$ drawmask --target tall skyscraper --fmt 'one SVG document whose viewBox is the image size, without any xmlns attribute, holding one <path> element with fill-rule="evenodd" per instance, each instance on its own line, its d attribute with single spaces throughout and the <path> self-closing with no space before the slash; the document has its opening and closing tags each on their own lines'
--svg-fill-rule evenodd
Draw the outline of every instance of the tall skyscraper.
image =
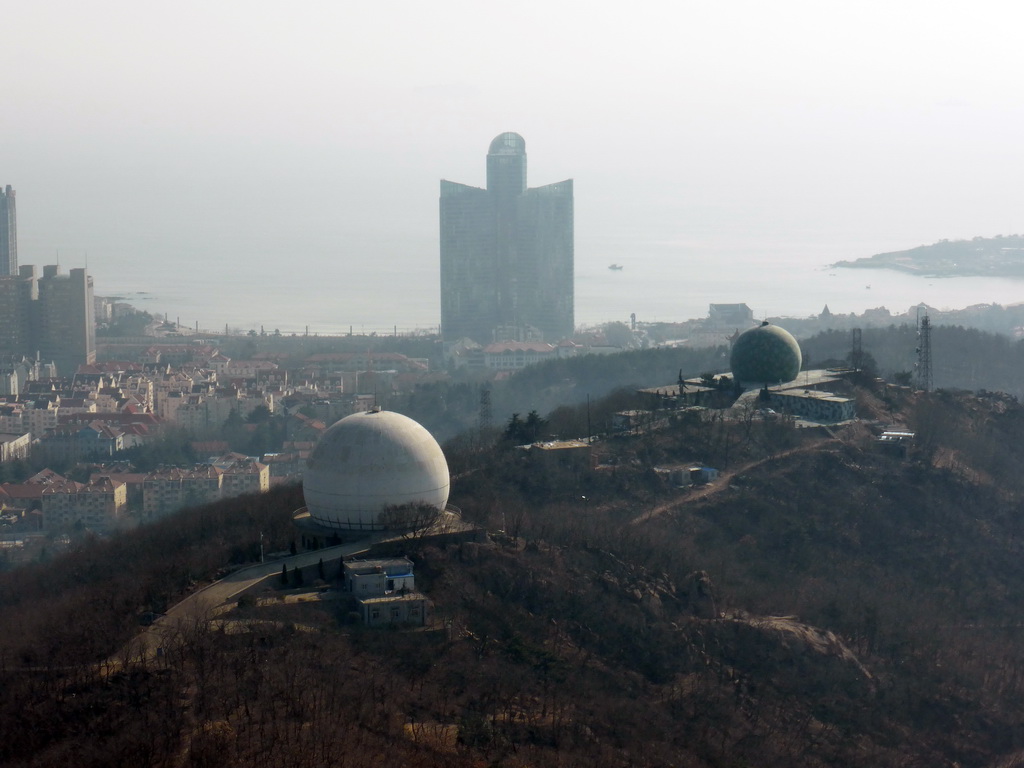
<svg viewBox="0 0 1024 768">
<path fill-rule="evenodd" d="M 36 341 L 42 359 L 56 363 L 60 375 L 72 375 L 80 364 L 94 364 L 96 357 L 95 346 L 94 294 L 92 277 L 82 268 L 71 269 L 67 275 L 62 275 L 58 265 L 46 265 L 43 269 L 43 275 L 38 281 L 38 292 L 36 330 Z"/>
<path fill-rule="evenodd" d="M 0 355 L 9 354 L 32 355 L 35 351 L 34 324 L 35 308 L 38 297 L 38 286 L 35 266 L 25 265 L 20 268 L 18 275 L 0 275 Z"/>
<path fill-rule="evenodd" d="M 18 275 L 17 245 L 16 208 L 15 192 L 9 184 L 5 190 L 0 190 L 0 275 Z"/>
<path fill-rule="evenodd" d="M 17 276 L 0 276 L 0 355 L 22 355 L 34 357 L 38 354 L 43 361 L 55 363 L 59 375 L 73 375 L 79 365 L 95 363 L 95 335 L 93 281 L 84 269 L 72 269 L 68 275 L 62 275 L 57 265 L 45 265 L 41 278 L 33 265 L 22 265 Z"/>
<path fill-rule="evenodd" d="M 484 344 L 501 340 L 542 340 L 554 342 L 571 336 L 574 330 L 574 264 L 573 181 L 568 180 L 536 188 L 528 188 L 525 143 L 520 135 L 511 132 L 500 134 L 491 143 L 487 158 L 487 189 L 441 180 L 440 193 L 441 327 L 443 340 L 452 341 L 467 337 Z"/>
</svg>

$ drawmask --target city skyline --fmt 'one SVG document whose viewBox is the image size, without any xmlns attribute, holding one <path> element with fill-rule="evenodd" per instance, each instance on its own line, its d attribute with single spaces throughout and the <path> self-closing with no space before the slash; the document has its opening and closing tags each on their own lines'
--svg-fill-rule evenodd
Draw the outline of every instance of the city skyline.
<svg viewBox="0 0 1024 768">
<path fill-rule="evenodd" d="M 746 301 L 762 315 L 807 311 L 791 287 L 825 264 L 939 241 L 1021 231 L 1015 189 L 1024 161 L 1018 147 L 1024 112 L 1010 96 L 1024 55 L 994 4 L 937 8 L 912 0 L 897 7 L 869 1 L 854 9 L 810 2 L 787 3 L 787 13 L 749 1 L 720 6 L 683 2 L 654 14 L 586 13 L 557 0 L 531 15 L 454 2 L 345 8 L 313 0 L 301 12 L 257 1 L 241 25 L 236 13 L 188 1 L 171 9 L 144 8 L 113 0 L 18 5 L 5 15 L 6 41 L 0 59 L 11 77 L 3 111 L 2 181 L 18 188 L 20 262 L 85 267 L 109 292 L 159 291 L 159 302 L 145 307 L 209 328 L 290 323 L 292 328 L 439 324 L 437 178 L 449 177 L 482 187 L 477 138 L 515 127 L 544 161 L 544 177 L 578 182 L 575 228 L 576 320 L 686 317 L 671 308 L 716 271 L 728 277 L 693 303 Z M 879 300 L 880 280 L 872 290 L 820 296 L 837 311 L 861 311 L 884 301 L 898 309 L 932 297 L 926 288 Z M 612 261 L 626 268 L 612 288 L 600 272 Z M 1007 299 L 991 293 L 963 295 L 966 302 Z M 752 279 L 774 283 L 754 296 Z"/>
</svg>

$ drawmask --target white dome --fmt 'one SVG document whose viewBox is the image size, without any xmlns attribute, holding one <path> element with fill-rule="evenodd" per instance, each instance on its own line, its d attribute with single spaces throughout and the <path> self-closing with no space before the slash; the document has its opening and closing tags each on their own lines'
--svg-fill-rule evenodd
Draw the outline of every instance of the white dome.
<svg viewBox="0 0 1024 768">
<path fill-rule="evenodd" d="M 426 505 L 440 511 L 446 507 L 449 491 L 449 471 L 443 452 L 431 434 L 417 422 L 399 413 L 375 410 L 350 415 L 338 421 L 324 433 L 307 461 L 303 482 L 304 497 L 311 519 L 320 525 L 341 529 L 374 530 L 403 526 L 393 515 L 394 507 Z"/>
</svg>

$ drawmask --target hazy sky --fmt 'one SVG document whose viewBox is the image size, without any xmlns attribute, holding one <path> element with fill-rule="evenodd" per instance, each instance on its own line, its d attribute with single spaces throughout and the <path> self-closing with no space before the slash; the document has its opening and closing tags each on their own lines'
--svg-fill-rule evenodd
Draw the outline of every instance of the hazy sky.
<svg viewBox="0 0 1024 768">
<path fill-rule="evenodd" d="M 5 7 L 0 38 L 0 182 L 17 188 L 22 262 L 81 264 L 86 252 L 97 281 L 143 284 L 154 262 L 176 265 L 160 279 L 181 280 L 204 264 L 306 273 L 331 263 L 328 279 L 371 278 L 392 272 L 436 273 L 438 179 L 483 185 L 487 144 L 499 131 L 516 130 L 527 139 L 531 185 L 576 179 L 577 265 L 605 264 L 644 238 L 696 243 L 736 235 L 836 243 L 858 257 L 863 241 L 894 249 L 936 240 L 1022 231 L 1020 179 L 1024 179 L 1021 16 L 1009 3 L 839 2 L 513 3 L 435 2 L 113 2 L 109 0 L 35 0 Z"/>
</svg>

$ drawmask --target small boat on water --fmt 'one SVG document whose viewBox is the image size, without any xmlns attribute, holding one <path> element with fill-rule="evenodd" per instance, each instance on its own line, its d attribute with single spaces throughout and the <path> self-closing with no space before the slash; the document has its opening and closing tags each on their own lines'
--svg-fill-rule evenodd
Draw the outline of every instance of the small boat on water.
<svg viewBox="0 0 1024 768">
<path fill-rule="evenodd" d="M 610 270 L 617 271 L 621 271 L 624 267 L 616 263 L 613 263 L 608 266 L 609 271 Z"/>
</svg>

